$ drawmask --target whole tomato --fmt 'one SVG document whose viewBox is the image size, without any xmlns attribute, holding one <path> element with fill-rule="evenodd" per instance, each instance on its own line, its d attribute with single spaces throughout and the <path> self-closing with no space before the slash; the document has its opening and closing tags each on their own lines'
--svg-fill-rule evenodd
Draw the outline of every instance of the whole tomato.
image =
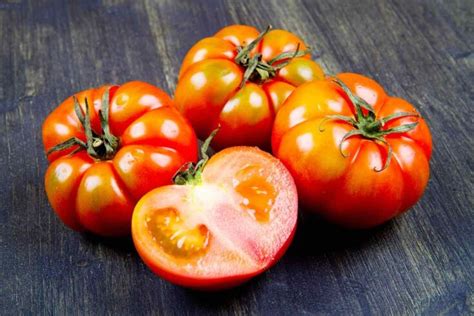
<svg viewBox="0 0 474 316">
<path fill-rule="evenodd" d="M 108 85 L 83 91 L 67 99 L 45 119 L 42 130 L 44 147 L 51 163 L 45 175 L 45 189 L 51 205 L 62 221 L 72 229 L 80 231 L 85 230 L 104 236 L 118 236 L 130 234 L 131 220 L 133 209 L 139 198 L 153 188 L 172 183 L 172 177 L 184 162 L 197 160 L 197 140 L 193 130 L 184 117 L 173 107 L 171 99 L 162 91 L 156 87 L 145 82 L 134 81 L 118 86 Z"/>
<path fill-rule="evenodd" d="M 268 28 L 260 34 L 254 27 L 243 25 L 232 25 L 222 29 L 213 36 L 200 40 L 190 49 L 183 61 L 175 94 L 175 103 L 177 107 L 192 124 L 198 136 L 203 139 L 220 124 L 221 128 L 213 144 L 213 148 L 218 149 L 239 145 L 258 146 L 269 150 L 271 131 L 275 114 L 282 103 L 295 88 L 305 82 L 323 78 L 323 72 L 318 64 L 311 60 L 306 46 L 300 38 L 288 31 Z"/>
<path fill-rule="evenodd" d="M 432 151 L 432 140 L 428 126 L 411 104 L 400 98 L 388 96 L 380 85 L 368 78 L 361 75 L 350 73 L 343 73 L 334 78 L 304 84 L 295 90 L 278 112 L 272 135 L 272 144 L 273 152 L 287 167 L 295 179 L 302 204 L 310 211 L 318 213 L 328 220 L 350 228 L 369 228 L 380 224 L 407 210 L 421 198 L 429 178 L 429 162 Z"/>
</svg>

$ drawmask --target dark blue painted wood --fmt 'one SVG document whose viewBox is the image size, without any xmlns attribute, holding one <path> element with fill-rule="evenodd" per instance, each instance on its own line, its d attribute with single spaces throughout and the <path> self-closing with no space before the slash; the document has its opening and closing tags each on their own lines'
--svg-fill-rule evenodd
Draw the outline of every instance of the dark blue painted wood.
<svg viewBox="0 0 474 316">
<path fill-rule="evenodd" d="M 215 312 L 223 314 L 467 314 L 474 313 L 473 217 L 473 140 L 472 116 L 474 67 L 473 40 L 474 3 L 470 1 L 368 1 L 208 1 L 134 1 L 118 0 L 90 1 L 0 0 L 0 314 L 194 314 Z M 194 42 L 231 23 L 245 23 L 263 27 L 269 23 L 296 32 L 315 48 L 320 62 L 328 72 L 351 71 L 364 73 L 381 82 L 390 94 L 402 96 L 417 104 L 431 126 L 434 142 L 431 181 L 424 197 L 408 214 L 372 231 L 346 232 L 308 217 L 302 219 L 293 245 L 281 262 L 260 277 L 237 289 L 215 294 L 197 293 L 171 285 L 154 276 L 141 262 L 129 240 L 110 241 L 75 233 L 63 227 L 48 205 L 43 186 L 43 177 L 47 164 L 42 148 L 40 130 L 42 121 L 53 108 L 73 92 L 107 82 L 121 83 L 133 79 L 148 81 L 173 92 L 181 59 Z"/>
</svg>

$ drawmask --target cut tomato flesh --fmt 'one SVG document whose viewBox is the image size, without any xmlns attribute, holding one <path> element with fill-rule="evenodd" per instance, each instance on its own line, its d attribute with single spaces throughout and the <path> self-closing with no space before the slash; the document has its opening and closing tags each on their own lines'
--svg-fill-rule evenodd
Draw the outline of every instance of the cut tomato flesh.
<svg viewBox="0 0 474 316">
<path fill-rule="evenodd" d="M 205 225 L 199 225 L 198 227 L 189 229 L 185 227 L 184 223 L 177 210 L 173 208 L 166 208 L 157 210 L 152 214 L 146 217 L 146 224 L 155 241 L 162 247 L 165 252 L 173 256 L 182 257 L 191 257 L 202 253 L 207 249 L 209 238 L 209 231 Z"/>
<path fill-rule="evenodd" d="M 246 147 L 240 147 L 225 150 L 212 157 L 203 171 L 201 183 L 196 185 L 172 185 L 159 188 L 148 193 L 140 200 L 135 209 L 132 224 L 132 235 L 139 254 L 153 271 L 164 278 L 181 285 L 201 288 L 214 287 L 221 288 L 231 284 L 240 283 L 265 270 L 278 260 L 289 245 L 295 231 L 297 216 L 297 194 L 292 178 L 280 162 L 268 154 L 257 149 Z"/>
<path fill-rule="evenodd" d="M 263 166 L 253 165 L 249 165 L 241 170 L 234 176 L 233 181 L 234 188 L 237 193 L 241 195 L 242 199 L 240 205 L 245 209 L 257 220 L 261 222 L 265 222 L 269 220 L 270 216 L 270 211 L 273 205 L 274 199 L 276 194 L 274 186 L 266 180 L 266 179 L 263 175 L 264 171 Z"/>
</svg>

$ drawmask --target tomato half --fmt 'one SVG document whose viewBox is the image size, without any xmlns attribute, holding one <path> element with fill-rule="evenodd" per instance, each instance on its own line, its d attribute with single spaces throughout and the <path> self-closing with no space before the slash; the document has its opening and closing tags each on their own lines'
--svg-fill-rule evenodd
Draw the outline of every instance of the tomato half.
<svg viewBox="0 0 474 316">
<path fill-rule="evenodd" d="M 147 83 L 134 81 L 118 86 L 104 86 L 83 91 L 67 99 L 50 114 L 44 122 L 42 131 L 44 147 L 47 152 L 53 150 L 48 156 L 51 163 L 45 175 L 45 188 L 50 204 L 64 223 L 72 229 L 80 231 L 85 230 L 104 236 L 117 236 L 130 234 L 131 216 L 136 202 L 143 194 L 156 187 L 172 183 L 172 177 L 184 162 L 197 160 L 197 141 L 193 129 L 177 110 L 171 106 L 172 101 L 163 91 Z"/>
<path fill-rule="evenodd" d="M 337 76 L 339 80 L 332 79 L 317 81 L 305 84 L 296 89 L 281 108 L 276 118 L 272 136 L 273 153 L 285 164 L 292 174 L 297 185 L 300 199 L 307 210 L 320 214 L 330 221 L 352 228 L 366 228 L 378 225 L 407 210 L 420 199 L 427 185 L 429 177 L 429 162 L 432 150 L 432 141 L 430 132 L 426 123 L 413 106 L 405 100 L 387 95 L 382 87 L 374 81 L 361 75 L 349 73 L 344 73 Z"/>
<path fill-rule="evenodd" d="M 290 244 L 296 229 L 297 215 L 297 192 L 291 175 L 281 163 L 271 155 L 256 148 L 248 147 L 232 147 L 224 150 L 213 156 L 199 173 L 198 178 L 181 185 L 164 186 L 153 190 L 145 195 L 138 203 L 133 214 L 132 227 L 132 234 L 135 246 L 140 256 L 153 272 L 170 282 L 187 287 L 211 290 L 226 288 L 238 285 L 263 272 L 280 259 Z"/>
<path fill-rule="evenodd" d="M 213 36 L 200 40 L 188 52 L 183 61 L 175 94 L 175 102 L 177 107 L 190 121 L 199 137 L 203 139 L 220 124 L 221 128 L 213 143 L 213 148 L 218 149 L 239 145 L 258 146 L 263 149 L 270 149 L 270 139 L 274 116 L 280 106 L 296 86 L 309 81 L 323 78 L 323 72 L 318 64 L 311 60 L 305 44 L 299 37 L 285 30 L 273 29 L 260 33 L 253 27 L 242 25 L 232 25 L 222 29 Z"/>
</svg>

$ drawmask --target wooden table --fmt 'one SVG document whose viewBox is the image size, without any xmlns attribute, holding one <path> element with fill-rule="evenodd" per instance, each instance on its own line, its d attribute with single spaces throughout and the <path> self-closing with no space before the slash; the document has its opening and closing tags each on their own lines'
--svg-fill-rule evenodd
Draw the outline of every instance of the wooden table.
<svg viewBox="0 0 474 316">
<path fill-rule="evenodd" d="M 0 199 L 0 314 L 60 315 L 71 314 L 197 314 L 201 313 L 240 314 L 467 314 L 474 313 L 473 154 L 474 2 L 469 0 L 332 1 L 205 1 L 179 0 L 157 1 L 96 0 L 86 1 L 0 0 Z M 64 227 L 50 208 L 43 188 L 43 177 L 47 164 L 42 148 L 40 128 L 44 117 L 65 98 L 74 92 L 106 82 L 117 83 L 138 79 L 154 83 L 172 93 L 182 58 L 194 42 L 231 23 L 247 23 L 263 29 L 268 23 L 297 33 L 314 47 L 313 54 L 329 73 L 348 71 L 363 73 L 378 80 L 390 94 L 403 97 L 417 105 L 430 125 L 434 140 L 431 180 L 423 199 L 408 213 L 373 231 L 347 232 L 305 217 L 300 223 L 295 241 L 281 262 L 260 277 L 241 287 L 222 293 L 198 293 L 169 284 L 154 276 L 139 259 L 130 240 L 109 241 L 75 233 Z"/>
</svg>

